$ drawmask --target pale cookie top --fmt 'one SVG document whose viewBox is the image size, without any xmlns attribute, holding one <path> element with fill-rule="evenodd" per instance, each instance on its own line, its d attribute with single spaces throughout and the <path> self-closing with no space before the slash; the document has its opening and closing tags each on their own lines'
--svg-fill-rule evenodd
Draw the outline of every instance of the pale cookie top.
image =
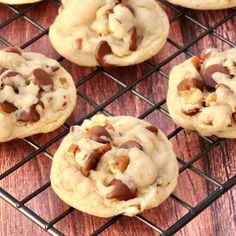
<svg viewBox="0 0 236 236">
<path fill-rule="evenodd" d="M 195 9 L 208 10 L 224 9 L 234 7 L 236 6 L 236 0 L 166 0 L 174 4 L 189 8 Z"/>
<path fill-rule="evenodd" d="M 172 117 L 177 124 L 185 128 L 196 130 L 203 135 L 208 136 L 215 135 L 221 137 L 236 138 L 236 49 L 235 48 L 223 52 L 216 49 L 208 49 L 204 50 L 201 59 L 195 56 L 181 64 L 174 67 L 170 74 L 169 87 L 167 101 L 169 110 Z"/>
<path fill-rule="evenodd" d="M 0 137 L 0 141 L 6 141 L 18 137 L 24 137 L 35 133 L 48 132 L 60 126 L 71 113 L 75 104 L 75 100 L 76 96 L 74 83 L 71 77 L 60 65 L 57 61 L 48 58 L 41 54 L 24 52 L 18 48 L 6 48 L 0 51 L 0 126 L 1 132 Z"/>
<path fill-rule="evenodd" d="M 51 173 L 51 180 L 52 186 L 56 193 L 68 204 L 84 212 L 98 216 L 105 217 L 121 214 L 132 216 L 142 211 L 159 205 L 163 200 L 167 198 L 174 189 L 177 181 L 178 169 L 177 161 L 171 145 L 164 134 L 156 127 L 145 121 L 128 116 L 108 117 L 102 115 L 98 115 L 89 120 L 85 120 L 82 126 L 78 126 L 72 127 L 70 133 L 63 141 L 55 155 L 53 161 Z"/>
<path fill-rule="evenodd" d="M 169 24 L 167 16 L 155 0 L 92 0 L 82 0 L 78 1 L 72 0 L 65 0 L 53 25 L 51 26 L 49 35 L 52 43 L 56 50 L 68 59 L 78 64 L 88 66 L 94 66 L 98 65 L 105 66 L 122 66 L 136 64 L 145 60 L 151 57 L 157 53 L 166 41 L 169 30 Z"/>
<path fill-rule="evenodd" d="M 43 0 L 0 0 L 0 3 L 13 4 L 11 5 L 26 4 L 42 1 Z"/>
</svg>

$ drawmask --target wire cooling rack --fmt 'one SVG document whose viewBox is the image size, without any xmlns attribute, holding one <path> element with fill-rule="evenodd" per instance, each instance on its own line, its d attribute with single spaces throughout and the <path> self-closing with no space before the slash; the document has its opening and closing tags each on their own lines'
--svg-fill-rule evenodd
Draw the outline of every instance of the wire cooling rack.
<svg viewBox="0 0 236 236">
<path fill-rule="evenodd" d="M 219 33 L 215 30 L 229 20 L 236 16 L 236 9 L 227 10 L 223 18 L 209 26 L 196 19 L 193 15 L 189 14 L 186 9 L 175 7 L 163 0 L 159 2 L 175 14 L 170 20 L 173 23 L 182 18 L 188 21 L 200 30 L 199 35 L 182 47 L 176 40 L 168 38 L 168 44 L 176 49 L 175 52 L 157 63 L 153 59 L 143 63 L 148 66 L 149 70 L 143 72 L 138 78 L 127 85 L 122 79 L 114 75 L 107 70 L 98 67 L 76 82 L 76 87 L 79 88 L 84 85 L 87 81 L 91 80 L 98 75 L 103 76 L 121 86 L 120 90 L 112 96 L 108 98 L 99 105 L 89 97 L 77 91 L 78 98 L 82 100 L 94 108 L 84 116 L 72 123 L 76 124 L 80 124 L 84 119 L 89 118 L 98 112 L 103 112 L 109 115 L 114 115 L 105 108 L 112 104 L 122 96 L 129 92 L 150 106 L 138 117 L 144 119 L 156 111 L 160 112 L 167 120 L 169 115 L 165 107 L 166 98 L 162 98 L 155 102 L 136 90 L 135 87 L 145 81 L 147 81 L 149 76 L 157 73 L 167 79 L 168 75 L 162 68 L 168 63 L 183 53 L 187 57 L 192 55 L 190 48 L 197 44 L 200 40 L 209 35 L 223 42 L 230 47 L 235 47 L 235 42 L 230 41 L 226 36 Z M 191 171 L 202 178 L 208 183 L 214 185 L 213 191 L 200 201 L 193 207 L 190 203 L 174 194 L 170 195 L 172 200 L 186 210 L 186 214 L 182 215 L 177 221 L 164 230 L 161 225 L 154 223 L 149 219 L 142 215 L 137 215 L 134 219 L 141 222 L 158 234 L 163 235 L 172 235 L 178 231 L 192 220 L 205 209 L 236 184 L 236 176 L 234 175 L 227 179 L 221 182 L 210 176 L 193 165 L 221 143 L 222 139 L 202 137 L 196 134 L 200 140 L 202 140 L 207 143 L 206 147 L 199 152 L 194 154 L 190 160 L 186 161 L 181 158 L 178 158 L 180 166 L 179 172 L 182 173 L 187 170 Z M 64 235 L 64 232 L 60 231 L 55 225 L 73 212 L 75 209 L 69 208 L 50 220 L 46 220 L 40 215 L 27 206 L 28 202 L 35 198 L 50 187 L 50 183 L 48 178 L 47 182 L 28 194 L 24 198 L 19 200 L 3 187 L 0 188 L 0 197 L 50 234 L 55 235 Z M 26 14 L 43 3 L 37 3 L 21 7 L 17 7 L 6 5 L 1 6 L 9 11 L 9 16 L 2 16 L 3 20 L 0 24 L 0 32 L 20 18 L 24 18 L 24 20 L 37 29 L 37 33 L 28 40 L 20 45 L 22 49 L 26 48 L 38 41 L 48 33 L 48 29 Z M 28 153 L 24 158 L 0 174 L 0 182 L 21 168 L 41 153 L 48 158 L 52 160 L 52 155 L 47 149 L 68 133 L 69 128 L 69 124 L 64 124 L 63 131 L 58 132 L 55 136 L 41 145 L 34 142 L 30 137 L 22 140 L 32 147 L 32 151 Z M 102 226 L 97 228 L 94 232 L 90 232 L 91 235 L 98 235 L 121 219 L 124 216 L 117 216 L 107 220 Z M 0 33 L 0 43 L 6 46 L 15 46 L 4 34 Z M 181 128 L 175 127 L 168 136 L 170 140 L 181 132 Z M 55 0 L 50 2 L 54 7 L 60 5 L 60 1 Z M 63 63 L 64 59 L 61 57 L 57 59 Z"/>
</svg>

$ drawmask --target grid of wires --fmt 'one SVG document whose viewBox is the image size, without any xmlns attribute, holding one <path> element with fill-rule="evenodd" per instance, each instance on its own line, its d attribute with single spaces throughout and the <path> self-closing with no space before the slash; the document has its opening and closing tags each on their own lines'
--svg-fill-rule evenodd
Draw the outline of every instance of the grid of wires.
<svg viewBox="0 0 236 236">
<path fill-rule="evenodd" d="M 145 80 L 149 76 L 154 73 L 159 73 L 167 78 L 167 74 L 160 68 L 169 62 L 183 52 L 189 56 L 193 56 L 188 49 L 204 37 L 209 34 L 222 40 L 230 46 L 235 47 L 234 43 L 214 31 L 219 26 L 223 24 L 228 20 L 236 15 L 236 9 L 231 9 L 228 15 L 210 27 L 207 27 L 193 18 L 183 9 L 176 8 L 168 3 L 164 0 L 160 0 L 160 2 L 175 11 L 176 15 L 171 19 L 171 23 L 182 16 L 183 16 L 205 31 L 187 45 L 181 47 L 174 41 L 168 38 L 168 42 L 178 49 L 177 51 L 167 58 L 156 65 L 152 65 L 150 62 L 146 62 L 152 69 L 145 73 L 129 85 L 125 84 L 102 68 L 98 68 L 90 74 L 77 82 L 76 86 L 79 87 L 99 73 L 106 75 L 110 79 L 122 86 L 121 90 L 99 106 L 89 98 L 78 93 L 78 96 L 94 107 L 93 111 L 88 114 L 84 117 L 75 123 L 80 124 L 84 119 L 89 118 L 100 111 L 112 116 L 112 114 L 106 111 L 105 107 L 130 90 L 136 96 L 148 103 L 151 107 L 138 118 L 144 118 L 156 110 L 158 110 L 165 115 L 169 116 L 168 112 L 161 106 L 167 101 L 164 99 L 154 103 L 138 92 L 134 90 L 134 86 Z M 224 183 L 222 183 L 207 175 L 192 165 L 201 158 L 213 148 L 220 144 L 221 139 L 216 139 L 200 137 L 209 142 L 209 146 L 189 161 L 186 162 L 179 158 L 178 159 L 181 165 L 179 172 L 181 173 L 187 169 L 191 170 L 216 186 L 215 190 L 194 207 L 190 205 L 183 200 L 172 194 L 171 198 L 187 210 L 187 213 L 174 224 L 170 226 L 167 230 L 163 230 L 160 226 L 154 224 L 141 215 L 137 215 L 136 219 L 147 225 L 157 232 L 161 235 L 171 235 L 175 233 L 188 223 L 217 199 L 230 189 L 236 184 L 236 176 L 232 177 Z M 4 189 L 0 187 L 0 197 L 26 216 L 49 233 L 53 235 L 62 235 L 64 234 L 54 227 L 55 224 L 71 213 L 74 209 L 70 208 L 50 221 L 46 221 L 25 205 L 27 203 L 50 186 L 49 180 L 48 182 L 30 194 L 22 200 L 18 200 Z M 41 153 L 52 159 L 51 154 L 45 149 L 63 137 L 68 133 L 69 127 L 65 124 L 64 126 L 65 130 L 54 137 L 42 146 L 36 144 L 28 138 L 23 140 L 34 148 L 34 151 L 12 167 L 0 175 L 0 181 L 8 176 Z M 6 7 L 15 14 L 0 24 L 0 29 L 2 29 L 20 17 L 22 17 L 41 32 L 21 46 L 22 50 L 27 47 L 48 33 L 48 29 L 46 29 L 30 18 L 25 15 L 28 11 L 38 6 L 38 2 L 19 11 L 16 7 L 6 5 Z M 91 234 L 98 235 L 118 220 L 123 216 L 117 216 L 110 219 L 101 227 Z M 5 39 L 0 34 L 0 42 L 7 46 L 14 46 Z M 167 138 L 171 138 L 178 134 L 182 129 L 177 127 Z M 55 0 L 56 3 L 60 5 L 60 1 Z M 65 60 L 60 57 L 59 62 Z"/>
</svg>

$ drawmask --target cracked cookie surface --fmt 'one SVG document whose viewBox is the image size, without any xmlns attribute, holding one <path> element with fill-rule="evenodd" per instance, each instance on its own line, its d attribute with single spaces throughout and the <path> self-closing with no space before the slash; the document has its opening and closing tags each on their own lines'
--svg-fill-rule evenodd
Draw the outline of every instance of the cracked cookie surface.
<svg viewBox="0 0 236 236">
<path fill-rule="evenodd" d="M 195 56 L 187 60 L 183 63 L 174 67 L 170 73 L 169 80 L 169 87 L 167 97 L 167 103 L 170 114 L 176 124 L 184 128 L 197 131 L 204 136 L 211 136 L 213 135 L 224 138 L 236 138 L 236 49 L 235 48 L 224 51 L 213 49 L 208 49 L 204 50 L 200 58 Z"/>
<path fill-rule="evenodd" d="M 76 102 L 76 93 L 73 80 L 69 73 L 56 61 L 38 53 L 33 53 L 25 52 L 18 48 L 6 48 L 0 51 L 0 131 L 0 142 L 8 141 L 15 138 L 21 138 L 39 133 L 47 133 L 59 127 L 71 114 Z"/>
<path fill-rule="evenodd" d="M 77 126 L 71 127 L 71 131 L 64 139 L 54 156 L 51 172 L 51 181 L 52 187 L 56 193 L 63 201 L 77 209 L 90 214 L 101 217 L 109 217 L 120 214 L 124 214 L 129 216 L 133 216 L 147 209 L 155 207 L 162 203 L 171 193 L 176 186 L 178 173 L 178 166 L 176 158 L 171 145 L 166 136 L 156 127 L 145 121 L 129 116 L 107 117 L 103 115 L 96 115 L 90 120 L 85 120 L 81 126 Z"/>
<path fill-rule="evenodd" d="M 60 9 L 59 14 L 50 29 L 49 36 L 52 44 L 59 53 L 69 60 L 77 64 L 85 66 L 124 66 L 136 64 L 144 61 L 155 55 L 162 47 L 165 43 L 169 32 L 169 22 L 167 16 L 155 0 L 80 0 L 79 2 L 74 0 L 64 0 Z"/>
<path fill-rule="evenodd" d="M 211 10 L 224 9 L 234 7 L 236 6 L 236 0 L 166 0 L 169 1 L 171 3 L 185 7 L 194 9 L 205 10 Z"/>
</svg>

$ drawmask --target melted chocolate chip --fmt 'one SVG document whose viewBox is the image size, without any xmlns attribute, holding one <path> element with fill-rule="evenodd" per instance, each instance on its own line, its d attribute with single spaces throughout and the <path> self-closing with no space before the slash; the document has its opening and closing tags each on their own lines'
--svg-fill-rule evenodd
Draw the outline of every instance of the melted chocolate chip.
<svg viewBox="0 0 236 236">
<path fill-rule="evenodd" d="M 109 143 L 113 140 L 112 139 L 109 133 L 104 127 L 100 126 L 95 126 L 93 127 L 88 130 L 88 137 L 93 140 L 100 143 Z"/>
<path fill-rule="evenodd" d="M 108 186 L 114 186 L 113 190 L 109 193 L 107 194 L 106 198 L 111 199 L 123 200 L 127 200 L 135 198 L 137 193 L 137 190 L 132 190 L 120 180 L 117 179 L 113 179 L 109 184 Z"/>
<path fill-rule="evenodd" d="M 120 3 L 121 6 L 126 7 L 134 16 L 135 14 L 134 8 L 130 5 L 131 4 L 126 3 L 122 2 L 124 3 Z"/>
<path fill-rule="evenodd" d="M 190 90 L 192 88 L 197 88 L 202 91 L 204 90 L 204 84 L 202 80 L 193 78 L 194 79 L 185 79 L 181 81 L 177 87 L 178 92 L 182 92 L 188 90 Z"/>
<path fill-rule="evenodd" d="M 16 108 L 12 103 L 5 101 L 1 103 L 0 104 L 0 110 L 6 113 L 11 113 L 16 111 L 17 110 L 17 106 Z"/>
<path fill-rule="evenodd" d="M 137 148 L 141 150 L 143 150 L 142 146 L 136 141 L 132 140 L 130 140 L 126 142 L 121 145 L 120 148 L 128 149 Z"/>
<path fill-rule="evenodd" d="M 7 69 L 8 68 L 1 67 L 0 65 L 0 75 L 4 73 Z"/>
<path fill-rule="evenodd" d="M 47 72 L 42 69 L 38 68 L 39 69 L 35 69 L 32 71 L 33 81 L 34 84 L 39 86 L 40 88 L 44 90 L 44 87 L 47 86 L 53 87 L 53 81 L 49 74 Z"/>
<path fill-rule="evenodd" d="M 112 54 L 112 51 L 110 46 L 107 41 L 103 41 L 99 42 L 96 48 L 95 55 L 97 61 L 100 66 L 104 67 L 108 67 L 112 66 L 110 64 L 105 62 L 104 59 L 105 56 L 109 54 Z"/>
<path fill-rule="evenodd" d="M 196 115 L 199 111 L 201 109 L 197 108 L 192 108 L 194 109 L 191 109 L 187 111 L 182 111 L 185 115 L 192 116 Z"/>
<path fill-rule="evenodd" d="M 61 68 L 58 66 L 47 66 L 47 69 L 48 67 L 50 71 L 54 73 L 55 72 L 59 70 Z"/>
<path fill-rule="evenodd" d="M 150 125 L 145 128 L 156 135 L 158 134 L 158 128 L 157 127 L 153 125 Z"/>
<path fill-rule="evenodd" d="M 21 56 L 22 54 L 22 52 L 20 48 L 12 47 L 8 47 L 4 49 L 3 50 L 3 51 L 13 53 L 15 53 Z"/>
<path fill-rule="evenodd" d="M 1 78 L 2 80 L 6 78 L 18 76 L 16 75 L 22 75 L 18 72 L 14 71 L 9 71 L 5 73 Z"/>
<path fill-rule="evenodd" d="M 89 171 L 91 170 L 95 170 L 101 158 L 104 154 L 105 153 L 111 149 L 111 146 L 108 144 L 103 147 L 96 149 L 91 153 L 85 162 L 84 166 L 80 168 L 83 175 L 87 177 L 89 175 Z"/>
<path fill-rule="evenodd" d="M 19 121 L 30 123 L 34 123 L 38 121 L 39 121 L 40 117 L 39 113 L 36 110 L 36 106 L 39 104 L 35 104 L 31 106 L 29 112 L 23 111 L 18 118 L 18 122 Z"/>
<path fill-rule="evenodd" d="M 136 35 L 137 35 L 136 31 L 136 27 L 134 26 L 130 29 L 129 33 L 130 31 L 130 50 L 132 51 L 136 51 L 137 48 L 136 43 Z"/>
<path fill-rule="evenodd" d="M 213 79 L 212 75 L 217 72 L 222 73 L 228 75 L 229 75 L 229 73 L 227 69 L 221 65 L 217 64 L 213 64 L 215 65 L 212 65 L 206 68 L 204 72 L 201 73 L 205 86 L 209 89 L 215 89 L 215 87 L 217 84 L 215 80 Z"/>
<path fill-rule="evenodd" d="M 235 111 L 232 115 L 233 120 L 236 122 L 236 113 Z"/>
</svg>

